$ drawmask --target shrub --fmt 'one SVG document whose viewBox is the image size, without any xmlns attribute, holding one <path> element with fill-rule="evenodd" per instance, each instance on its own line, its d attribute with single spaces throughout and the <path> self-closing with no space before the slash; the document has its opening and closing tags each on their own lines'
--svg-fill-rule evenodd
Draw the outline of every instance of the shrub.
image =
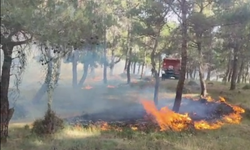
<svg viewBox="0 0 250 150">
<path fill-rule="evenodd" d="M 56 116 L 55 112 L 51 110 L 47 110 L 47 112 L 45 114 L 44 119 L 40 119 L 36 120 L 33 124 L 32 132 L 37 134 L 38 135 L 46 135 L 53 134 L 63 129 L 64 127 L 64 123 L 62 119 Z"/>
</svg>

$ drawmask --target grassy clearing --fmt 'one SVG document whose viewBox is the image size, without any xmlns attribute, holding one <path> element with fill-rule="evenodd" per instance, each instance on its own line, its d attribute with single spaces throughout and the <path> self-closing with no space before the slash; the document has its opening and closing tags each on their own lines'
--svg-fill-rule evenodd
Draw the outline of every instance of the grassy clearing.
<svg viewBox="0 0 250 150">
<path fill-rule="evenodd" d="M 223 96 L 231 103 L 243 106 L 246 110 L 242 123 L 238 125 L 226 125 L 217 130 L 201 131 L 168 132 L 156 133 L 153 132 L 149 133 L 138 132 L 140 131 L 125 130 L 121 132 L 115 131 L 107 131 L 105 132 L 101 131 L 97 128 L 85 129 L 77 127 L 67 127 L 62 132 L 57 134 L 52 137 L 38 137 L 32 134 L 25 124 L 12 124 L 10 128 L 10 136 L 8 145 L 3 146 L 1 150 L 76 150 L 169 150 L 242 150 L 248 150 L 250 146 L 250 110 L 250 90 L 243 90 L 239 89 L 235 91 L 229 91 L 228 86 L 221 83 L 214 83 L 214 86 L 208 86 L 208 91 L 210 95 L 216 98 L 219 96 Z M 165 81 L 161 83 L 161 87 L 164 87 L 163 91 L 166 90 L 174 89 L 176 85 L 176 81 Z"/>
</svg>

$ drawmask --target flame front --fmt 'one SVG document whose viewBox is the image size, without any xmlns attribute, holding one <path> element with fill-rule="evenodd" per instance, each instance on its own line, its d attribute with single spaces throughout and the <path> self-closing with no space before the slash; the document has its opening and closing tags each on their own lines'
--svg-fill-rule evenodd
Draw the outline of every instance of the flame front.
<svg viewBox="0 0 250 150">
<path fill-rule="evenodd" d="M 241 114 L 245 112 L 244 109 L 241 108 L 237 106 L 232 105 L 226 102 L 224 98 L 220 97 L 219 103 L 220 102 L 226 103 L 229 106 L 235 111 L 229 115 L 223 116 L 223 120 L 211 123 L 207 121 L 203 120 L 199 121 L 193 121 L 190 116 L 186 113 L 187 114 L 182 114 L 176 113 L 166 107 L 164 107 L 159 110 L 156 107 L 152 101 L 142 101 L 143 106 L 147 113 L 148 114 L 152 115 L 162 131 L 168 130 L 170 129 L 175 131 L 179 131 L 187 129 L 188 127 L 192 125 L 195 129 L 201 130 L 208 129 L 216 129 L 220 128 L 223 124 L 228 123 L 232 123 L 239 124 L 241 120 L 242 119 Z M 210 97 L 208 97 L 207 100 L 209 102 L 216 102 Z"/>
</svg>

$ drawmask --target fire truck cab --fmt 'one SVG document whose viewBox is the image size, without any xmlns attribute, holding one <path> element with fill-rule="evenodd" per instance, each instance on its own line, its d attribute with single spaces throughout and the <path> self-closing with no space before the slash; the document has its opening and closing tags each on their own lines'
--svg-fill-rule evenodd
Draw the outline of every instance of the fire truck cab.
<svg viewBox="0 0 250 150">
<path fill-rule="evenodd" d="M 173 78 L 175 79 L 179 79 L 180 69 L 181 69 L 180 67 L 181 61 L 180 59 L 172 58 L 165 58 L 163 59 L 162 68 L 162 80 Z"/>
</svg>

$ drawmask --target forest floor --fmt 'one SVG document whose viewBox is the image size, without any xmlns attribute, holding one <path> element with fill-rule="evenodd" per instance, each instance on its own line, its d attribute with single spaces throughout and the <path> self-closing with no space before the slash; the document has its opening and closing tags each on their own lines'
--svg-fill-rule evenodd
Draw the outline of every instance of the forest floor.
<svg viewBox="0 0 250 150">
<path fill-rule="evenodd" d="M 66 127 L 63 131 L 51 137 L 39 137 L 31 133 L 31 130 L 27 126 L 31 127 L 34 120 L 41 117 L 44 113 L 46 109 L 46 97 L 36 105 L 30 103 L 31 96 L 34 96 L 35 91 L 23 91 L 24 99 L 18 101 L 18 104 L 25 106 L 28 115 L 24 118 L 20 119 L 13 119 L 10 125 L 10 135 L 8 144 L 2 147 L 2 150 L 169 150 L 241 150 L 248 150 L 250 146 L 250 96 L 250 91 L 241 89 L 242 85 L 239 85 L 237 90 L 233 91 L 229 91 L 229 85 L 213 81 L 213 85 L 208 83 L 208 94 L 215 98 L 219 96 L 225 97 L 228 102 L 243 107 L 246 111 L 240 124 L 226 125 L 219 129 L 213 130 L 203 130 L 175 132 L 171 131 L 161 132 L 153 132 L 147 133 L 139 131 L 128 130 L 120 131 L 103 131 L 99 128 L 90 129 Z M 112 80 L 105 86 L 96 82 L 102 79 L 95 79 L 87 81 L 83 89 L 75 90 L 68 88 L 59 86 L 55 92 L 53 108 L 60 117 L 68 117 L 85 113 L 91 113 L 100 112 L 117 107 L 128 107 L 138 102 L 142 99 L 153 99 L 153 82 L 147 81 L 132 80 L 131 86 L 123 83 Z M 161 82 L 159 97 L 160 101 L 167 98 L 173 101 L 175 95 L 175 91 L 177 80 L 166 80 Z M 199 92 L 199 88 L 192 86 L 186 86 L 185 91 L 185 96 L 197 96 Z"/>
</svg>

